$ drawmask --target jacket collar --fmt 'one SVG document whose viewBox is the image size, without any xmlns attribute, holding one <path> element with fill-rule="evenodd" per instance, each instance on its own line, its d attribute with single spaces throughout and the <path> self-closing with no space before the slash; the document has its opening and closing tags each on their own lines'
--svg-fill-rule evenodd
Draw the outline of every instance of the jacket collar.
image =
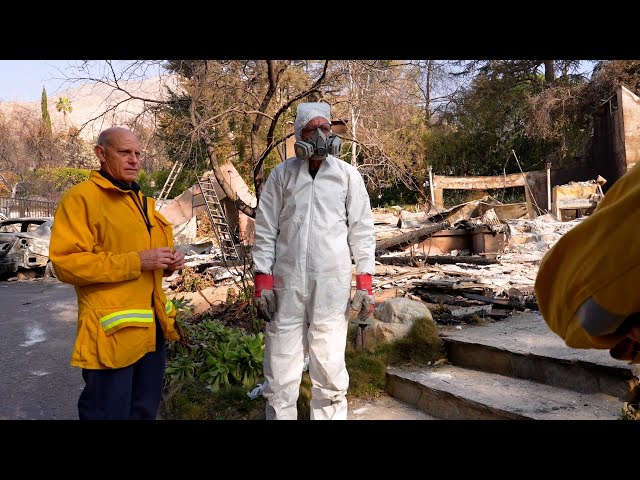
<svg viewBox="0 0 640 480">
<path fill-rule="evenodd" d="M 137 195 L 140 190 L 140 186 L 137 182 L 133 181 L 131 185 L 127 185 L 123 182 L 115 178 L 102 169 L 98 170 L 100 171 L 95 170 L 91 172 L 90 177 L 95 183 L 103 187 L 107 188 L 111 187 L 115 187 L 120 190 L 125 191 L 133 191 Z"/>
</svg>

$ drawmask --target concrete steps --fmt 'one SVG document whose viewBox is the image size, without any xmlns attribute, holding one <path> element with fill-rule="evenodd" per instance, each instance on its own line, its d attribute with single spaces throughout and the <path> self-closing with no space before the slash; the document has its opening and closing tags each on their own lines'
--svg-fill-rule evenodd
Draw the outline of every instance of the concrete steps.
<svg viewBox="0 0 640 480">
<path fill-rule="evenodd" d="M 549 420 L 553 419 L 564 420 L 591 420 L 600 419 L 613 420 L 620 417 L 621 405 L 617 398 L 604 394 L 585 394 L 526 380 L 449 365 L 445 365 L 431 369 L 405 370 L 390 368 L 387 389 L 390 395 L 417 407 L 435 417 L 442 419 L 505 419 L 522 420 L 526 419 Z"/>
<path fill-rule="evenodd" d="M 633 388 L 638 384 L 637 367 L 612 359 L 607 351 L 570 349 L 564 345 L 563 341 L 549 330 L 538 312 L 526 312 L 484 326 L 466 326 L 459 330 L 443 330 L 441 334 L 446 346 L 448 362 L 442 365 L 422 368 L 388 368 L 386 390 L 392 396 L 418 408 L 438 419 L 468 419 L 611 420 L 620 418 L 624 401 L 629 399 Z"/>
</svg>

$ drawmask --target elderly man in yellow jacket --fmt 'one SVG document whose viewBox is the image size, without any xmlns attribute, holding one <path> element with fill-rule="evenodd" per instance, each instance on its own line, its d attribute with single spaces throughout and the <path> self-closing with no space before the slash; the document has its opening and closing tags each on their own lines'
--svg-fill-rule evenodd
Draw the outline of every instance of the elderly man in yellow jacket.
<svg viewBox="0 0 640 480">
<path fill-rule="evenodd" d="M 175 324 L 176 310 L 162 290 L 162 277 L 184 267 L 184 254 L 173 250 L 173 235 L 171 225 L 155 208 L 154 200 L 143 195 L 136 180 L 140 170 L 141 147 L 136 134 L 124 128 L 113 127 L 105 130 L 99 135 L 94 151 L 101 163 L 100 171 L 91 171 L 89 179 L 71 188 L 64 196 L 55 213 L 50 246 L 50 257 L 58 279 L 75 287 L 78 304 L 78 328 L 70 365 L 81 368 L 85 386 L 78 401 L 79 419 L 155 419 L 161 401 L 166 357 L 165 340 L 179 340 Z"/>
</svg>

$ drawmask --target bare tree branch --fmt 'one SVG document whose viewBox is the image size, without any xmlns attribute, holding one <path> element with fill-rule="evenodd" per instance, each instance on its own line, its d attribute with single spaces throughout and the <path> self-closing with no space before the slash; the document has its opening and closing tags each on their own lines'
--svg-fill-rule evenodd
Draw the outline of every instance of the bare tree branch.
<svg viewBox="0 0 640 480">
<path fill-rule="evenodd" d="M 212 141 L 200 126 L 200 122 L 201 118 L 195 110 L 195 104 L 192 102 L 189 108 L 191 121 L 194 131 L 207 146 L 207 153 L 210 160 L 214 175 L 218 183 L 228 198 L 232 200 L 235 206 L 241 211 L 250 217 L 255 217 L 255 210 L 240 199 L 235 191 L 231 187 L 225 179 L 220 168 L 214 146 Z"/>
</svg>

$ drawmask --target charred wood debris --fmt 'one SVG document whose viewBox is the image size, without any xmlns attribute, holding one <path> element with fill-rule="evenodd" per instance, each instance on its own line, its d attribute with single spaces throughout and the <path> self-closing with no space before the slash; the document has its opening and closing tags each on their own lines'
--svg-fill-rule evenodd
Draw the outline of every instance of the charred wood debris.
<svg viewBox="0 0 640 480">
<path fill-rule="evenodd" d="M 531 219 L 525 204 L 504 205 L 490 196 L 437 212 L 410 212 L 399 208 L 382 210 L 374 208 L 374 220 L 376 228 L 376 274 L 374 278 L 374 292 L 380 300 L 399 295 L 424 302 L 429 307 L 436 322 L 445 325 L 502 320 L 515 311 L 538 309 L 533 288 L 538 267 L 543 256 L 559 237 L 582 220 L 560 221 L 549 213 Z M 225 267 L 214 238 L 209 237 L 193 244 L 176 245 L 187 255 L 187 267 L 181 274 L 171 277 L 167 289 L 174 292 L 200 290 L 207 287 L 238 284 L 242 279 L 236 268 L 232 271 Z M 223 314 L 225 309 L 221 308 L 218 314 Z"/>
</svg>

